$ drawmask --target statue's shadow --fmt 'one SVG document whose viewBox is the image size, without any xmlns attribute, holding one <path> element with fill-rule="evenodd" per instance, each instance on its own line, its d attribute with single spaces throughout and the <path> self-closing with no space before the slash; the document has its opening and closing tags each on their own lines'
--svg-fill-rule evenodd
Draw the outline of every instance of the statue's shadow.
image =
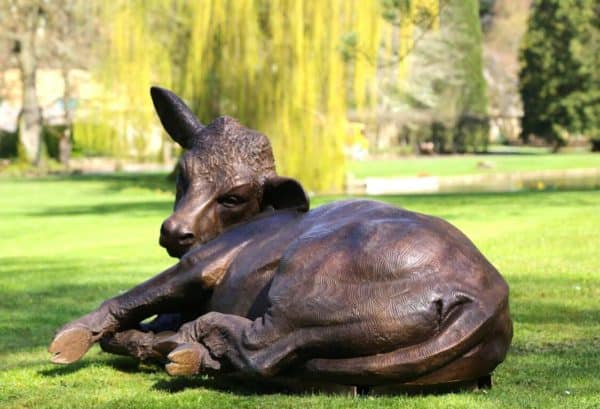
<svg viewBox="0 0 600 409">
<path fill-rule="evenodd" d="M 233 393 L 233 394 L 246 396 L 255 395 L 288 394 L 297 394 L 292 391 L 271 385 L 258 382 L 253 383 L 249 381 L 240 382 L 232 379 L 224 380 L 211 378 L 207 376 L 195 375 L 197 376 L 179 377 L 157 381 L 153 386 L 154 390 L 171 393 L 177 393 L 189 389 L 196 389 L 201 388 L 216 391 Z"/>
<path fill-rule="evenodd" d="M 88 362 L 79 362 L 66 366 L 56 366 L 52 368 L 38 371 L 38 374 L 45 377 L 54 377 L 63 376 L 75 373 L 89 366 L 91 364 Z"/>
<path fill-rule="evenodd" d="M 219 390 L 223 391 L 226 390 L 212 379 L 205 376 L 187 376 L 185 377 L 179 377 L 168 379 L 158 380 L 153 386 L 154 390 L 171 393 L 175 393 L 183 391 L 187 389 L 194 389 L 201 388 L 213 390 Z M 233 392 L 237 392 L 238 391 L 233 391 L 229 388 L 226 389 Z"/>
<path fill-rule="evenodd" d="M 159 379 L 152 386 L 153 390 L 170 393 L 177 393 L 189 389 L 203 389 L 226 392 L 244 396 L 281 394 L 292 395 L 321 394 L 344 396 L 353 396 L 372 395 L 370 388 L 317 382 L 308 380 L 301 380 L 291 377 L 275 378 L 267 380 L 260 380 L 236 376 L 228 376 L 213 378 L 206 375 L 194 375 Z M 91 366 L 99 364 L 109 366 L 120 372 L 133 373 L 164 373 L 164 368 L 158 364 L 141 363 L 131 358 L 120 357 L 104 360 L 86 361 L 39 371 L 40 375 L 47 377 L 58 377 L 73 374 Z M 476 380 L 443 385 L 432 385 L 434 388 L 411 388 L 404 385 L 400 385 L 386 392 L 374 394 L 379 395 L 440 395 L 459 392 L 485 390 L 491 388 L 491 377 L 488 375 Z"/>
<path fill-rule="evenodd" d="M 38 373 L 43 376 L 48 377 L 52 377 L 63 376 L 76 373 L 93 365 L 99 364 L 108 366 L 120 372 L 133 373 L 147 373 L 162 372 L 162 367 L 155 365 L 147 365 L 126 357 L 120 358 L 120 357 L 107 360 L 91 360 L 79 361 L 68 365 L 60 366 L 56 366 L 50 369 L 40 370 Z"/>
<path fill-rule="evenodd" d="M 248 381 L 242 382 L 238 382 L 235 380 L 216 380 L 205 375 L 196 375 L 194 376 L 184 376 L 158 380 L 151 388 L 154 390 L 171 393 L 177 393 L 189 389 L 196 389 L 200 388 L 217 391 L 230 392 L 240 395 L 249 395 L 282 393 L 282 390 L 271 386 L 260 384 L 249 384 Z M 141 363 L 133 359 L 125 357 L 118 357 L 107 360 L 85 360 L 62 366 L 55 366 L 51 368 L 38 371 L 38 374 L 44 377 L 60 377 L 74 374 L 98 364 L 108 366 L 119 372 L 132 373 L 164 373 L 164 367 L 158 364 L 153 364 Z"/>
</svg>

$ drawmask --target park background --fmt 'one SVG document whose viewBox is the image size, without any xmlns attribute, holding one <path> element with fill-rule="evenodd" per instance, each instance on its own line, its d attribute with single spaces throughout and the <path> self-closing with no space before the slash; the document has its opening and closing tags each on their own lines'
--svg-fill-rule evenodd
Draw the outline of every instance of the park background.
<svg viewBox="0 0 600 409">
<path fill-rule="evenodd" d="M 599 407 L 600 403 L 600 156 L 600 37 L 600 7 L 594 0 L 283 0 L 161 1 L 5 0 L 0 3 L 0 387 L 0 405 L 8 407 L 421 407 Z M 180 152 L 159 126 L 148 93 L 151 84 L 172 89 L 185 100 L 205 124 L 225 113 L 270 136 L 280 174 L 298 178 L 311 194 L 312 207 L 344 197 L 368 197 L 445 218 L 465 232 L 504 275 L 510 286 L 515 335 L 507 360 L 494 372 L 494 388 L 484 392 L 422 397 L 358 398 L 253 394 L 251 390 L 220 391 L 206 378 L 169 378 L 163 370 L 92 350 L 81 362 L 64 368 L 50 365 L 45 349 L 57 327 L 95 308 L 100 302 L 146 279 L 174 263 L 157 244 L 159 225 L 173 207 L 173 171 Z"/>
</svg>

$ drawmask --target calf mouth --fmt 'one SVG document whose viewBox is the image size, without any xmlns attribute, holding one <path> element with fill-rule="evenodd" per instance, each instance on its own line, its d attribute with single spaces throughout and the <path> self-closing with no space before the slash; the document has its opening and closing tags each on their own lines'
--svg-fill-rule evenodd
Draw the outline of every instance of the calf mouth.
<svg viewBox="0 0 600 409">
<path fill-rule="evenodd" d="M 180 258 L 188 252 L 196 243 L 193 241 L 181 243 L 174 242 L 170 240 L 165 236 L 161 235 L 159 241 L 159 245 L 166 249 L 167 253 L 172 257 L 176 258 Z"/>
</svg>

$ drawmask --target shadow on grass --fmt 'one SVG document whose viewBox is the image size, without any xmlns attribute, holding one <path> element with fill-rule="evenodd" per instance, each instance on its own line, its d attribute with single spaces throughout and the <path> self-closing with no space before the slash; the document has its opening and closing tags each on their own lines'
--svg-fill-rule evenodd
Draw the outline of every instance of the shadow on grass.
<svg viewBox="0 0 600 409">
<path fill-rule="evenodd" d="M 124 279 L 116 279 L 111 282 L 102 281 L 110 271 L 114 270 L 114 261 L 104 264 L 97 262 L 91 263 L 84 260 L 43 258 L 6 258 L 0 258 L 0 285 L 2 292 L 0 299 L 0 353 L 13 352 L 47 346 L 55 332 L 60 326 L 89 312 L 106 299 L 136 284 Z M 95 273 L 102 280 L 98 282 L 92 281 Z M 86 283 L 77 282 L 82 277 L 86 277 Z M 26 285 L 18 283 L 31 283 Z"/>
<path fill-rule="evenodd" d="M 28 216 L 43 217 L 68 216 L 93 215 L 120 214 L 126 214 L 134 216 L 138 216 L 148 214 L 164 213 L 166 217 L 172 210 L 173 202 L 170 200 L 162 201 L 147 201 L 133 202 L 111 203 L 93 205 L 52 207 L 40 212 L 35 212 L 27 214 Z"/>
<path fill-rule="evenodd" d="M 153 389 L 171 393 L 177 393 L 189 389 L 203 388 L 210 389 L 218 389 L 214 380 L 205 376 L 198 375 L 196 376 L 176 377 L 166 380 L 162 380 L 158 381 L 153 385 Z"/>
<path fill-rule="evenodd" d="M 26 184 L 29 180 L 38 182 L 42 181 L 83 182 L 96 182 L 105 184 L 108 191 L 116 192 L 133 187 L 156 191 L 175 192 L 175 185 L 174 181 L 169 179 L 167 173 L 134 173 L 114 172 L 116 173 L 58 175 L 39 178 L 31 178 L 18 180 Z"/>
<path fill-rule="evenodd" d="M 67 365 L 55 366 L 51 369 L 41 370 L 37 373 L 45 377 L 57 377 L 69 375 L 77 372 L 88 367 L 93 364 L 93 362 L 85 361 L 80 361 Z"/>
<path fill-rule="evenodd" d="M 151 366 L 147 364 L 143 364 L 133 358 L 116 356 L 118 357 L 110 356 L 109 358 L 103 357 L 105 359 L 94 359 L 84 358 L 80 361 L 66 365 L 58 365 L 48 369 L 38 371 L 39 374 L 45 377 L 57 377 L 69 375 L 80 371 L 92 366 L 103 364 L 111 367 L 119 372 L 130 373 L 151 373 L 162 372 L 163 368 L 157 365 Z"/>
<path fill-rule="evenodd" d="M 264 381 L 247 379 L 242 381 L 230 379 L 217 379 L 200 375 L 195 376 L 176 377 L 165 380 L 160 380 L 153 385 L 153 389 L 160 391 L 171 393 L 178 393 L 190 389 L 202 388 L 217 391 L 233 393 L 240 396 L 267 395 L 280 394 L 301 395 L 302 393 L 292 391 L 282 386 L 277 386 Z M 311 392 L 307 390 L 307 393 Z"/>
</svg>

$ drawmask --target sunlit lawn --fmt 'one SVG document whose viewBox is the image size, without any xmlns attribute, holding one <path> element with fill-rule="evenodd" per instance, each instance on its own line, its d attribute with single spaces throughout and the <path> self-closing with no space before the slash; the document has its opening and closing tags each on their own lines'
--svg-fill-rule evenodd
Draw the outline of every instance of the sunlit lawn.
<svg viewBox="0 0 600 409">
<path fill-rule="evenodd" d="M 171 194 L 163 189 L 162 176 L 133 175 L 124 177 L 86 177 L 32 181 L 0 181 L 0 407 L 29 408 L 52 407 L 166 408 L 311 407 L 501 408 L 600 407 L 600 191 L 547 192 L 390 197 L 378 198 L 407 208 L 444 217 L 465 231 L 505 276 L 511 287 L 511 307 L 515 325 L 515 339 L 507 360 L 495 372 L 493 389 L 485 392 L 419 397 L 356 398 L 319 396 L 256 395 L 218 390 L 201 378 L 171 378 L 160 368 L 135 365 L 132 361 L 107 355 L 94 348 L 80 363 L 65 367 L 51 365 L 45 349 L 57 327 L 97 306 L 103 300 L 146 279 L 174 262 L 157 245 L 158 226 L 171 209 Z M 315 206 L 331 198 L 316 198 Z"/>
<path fill-rule="evenodd" d="M 367 177 L 392 177 L 464 175 L 488 173 L 501 173 L 527 171 L 552 170 L 558 170 L 576 168 L 600 168 L 600 154 L 586 153 L 570 153 L 554 154 L 525 151 L 521 154 L 510 154 L 466 155 L 407 158 L 403 158 L 392 160 L 374 160 L 354 161 L 350 163 L 350 171 L 353 177 L 361 179 Z"/>
</svg>

